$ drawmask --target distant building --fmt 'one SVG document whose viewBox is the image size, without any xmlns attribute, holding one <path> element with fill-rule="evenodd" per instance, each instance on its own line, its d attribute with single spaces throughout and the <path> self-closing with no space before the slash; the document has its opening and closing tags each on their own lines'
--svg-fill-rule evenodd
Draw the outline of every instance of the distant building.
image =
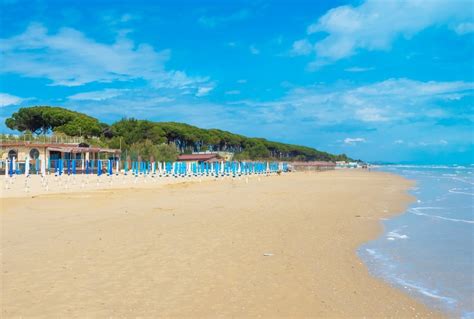
<svg viewBox="0 0 474 319">
<path fill-rule="evenodd" d="M 232 161 L 233 157 L 234 157 L 234 153 L 233 152 L 215 151 L 207 151 L 203 152 L 193 152 L 193 154 L 216 154 L 221 158 L 226 161 Z"/>
<path fill-rule="evenodd" d="M 317 171 L 334 170 L 336 167 L 336 163 L 332 162 L 318 161 L 313 161 L 311 162 L 293 162 L 289 164 L 291 170 L 296 171 Z"/>
<path fill-rule="evenodd" d="M 335 164 L 336 162 L 336 167 L 344 167 L 348 164 L 347 163 L 346 161 L 336 161 Z"/>
<path fill-rule="evenodd" d="M 205 153 L 201 154 L 185 154 L 179 155 L 177 161 L 186 162 L 196 162 L 200 163 L 205 162 L 214 162 L 222 160 L 218 154 L 212 153 Z"/>
<path fill-rule="evenodd" d="M 339 161 L 337 162 L 336 163 L 336 167 L 339 168 L 366 168 L 367 166 L 364 167 L 364 164 L 361 164 L 357 162 L 351 162 Z"/>
</svg>

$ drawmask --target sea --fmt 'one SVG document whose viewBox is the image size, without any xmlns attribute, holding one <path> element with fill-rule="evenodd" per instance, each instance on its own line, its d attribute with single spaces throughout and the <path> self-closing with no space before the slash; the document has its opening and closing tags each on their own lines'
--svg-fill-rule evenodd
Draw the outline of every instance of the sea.
<svg viewBox="0 0 474 319">
<path fill-rule="evenodd" d="M 357 252 L 368 267 L 371 274 L 384 280 L 424 303 L 431 308 L 457 318 L 474 318 L 474 165 L 385 165 L 375 169 L 400 175 L 417 182 L 409 192 L 417 198 L 403 214 L 383 221 L 384 231 L 382 236 L 361 246 Z"/>
</svg>

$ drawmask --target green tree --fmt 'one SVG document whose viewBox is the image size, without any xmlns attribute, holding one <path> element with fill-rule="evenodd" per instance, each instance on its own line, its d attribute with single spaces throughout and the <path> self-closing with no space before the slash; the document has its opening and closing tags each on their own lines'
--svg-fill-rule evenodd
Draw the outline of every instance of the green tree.
<svg viewBox="0 0 474 319">
<path fill-rule="evenodd" d="M 153 158 L 156 161 L 173 161 L 177 160 L 178 152 L 175 146 L 165 144 L 155 145 L 152 141 L 147 139 L 145 141 L 132 144 L 129 149 L 128 152 L 131 158 L 135 160 L 140 156 L 142 160 L 149 161 Z"/>
<path fill-rule="evenodd" d="M 5 123 L 8 128 L 17 130 L 21 132 L 28 130 L 36 134 L 46 134 L 51 130 L 65 133 L 70 136 L 77 136 L 81 135 L 88 136 L 99 136 L 102 131 L 99 120 L 81 113 L 58 107 L 42 106 L 33 106 L 35 107 L 20 108 L 18 112 L 13 113 L 11 117 L 6 119 Z"/>
<path fill-rule="evenodd" d="M 310 161 L 315 160 L 332 161 L 341 160 L 352 161 L 346 154 L 336 155 L 308 147 L 270 141 L 260 138 L 251 138 L 218 129 L 202 129 L 188 124 L 172 122 L 156 122 L 131 118 L 125 118 L 110 125 L 105 124 L 94 118 L 85 114 L 58 107 L 42 106 L 22 108 L 5 121 L 7 127 L 21 132 L 30 131 L 36 134 L 52 132 L 56 134 L 61 133 L 70 136 L 101 137 L 87 140 L 93 145 L 99 145 L 103 147 L 121 148 L 132 153 L 140 154 L 143 158 L 153 156 L 158 160 L 167 160 L 176 157 L 178 151 L 184 153 L 207 150 L 218 151 L 228 151 L 236 153 L 236 159 L 256 159 L 303 160 Z"/>
<path fill-rule="evenodd" d="M 7 127 L 13 130 L 17 130 L 21 132 L 28 130 L 36 134 L 45 133 L 51 129 L 51 125 L 46 121 L 42 115 L 45 107 L 33 107 L 31 108 L 20 108 L 17 112 L 13 113 L 11 117 L 6 119 L 5 123 Z"/>
</svg>

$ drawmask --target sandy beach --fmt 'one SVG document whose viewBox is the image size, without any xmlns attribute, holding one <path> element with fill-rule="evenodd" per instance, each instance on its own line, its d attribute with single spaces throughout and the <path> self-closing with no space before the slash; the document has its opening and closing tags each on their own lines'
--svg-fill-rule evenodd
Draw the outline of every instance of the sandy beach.
<svg viewBox="0 0 474 319">
<path fill-rule="evenodd" d="M 2 190 L 1 208 L 1 318 L 28 317 L 148 318 L 165 317 L 207 318 L 214 317 L 255 318 L 338 317 L 407 318 L 439 316 L 405 294 L 370 276 L 366 267 L 357 256 L 356 250 L 359 245 L 378 236 L 382 230 L 380 219 L 402 212 L 412 199 L 405 191 L 412 185 L 409 181 L 395 175 L 357 170 L 343 170 L 318 173 L 297 173 L 250 179 L 235 179 L 136 184 L 131 190 L 117 184 L 101 190 L 87 190 L 77 187 L 66 193 L 40 193 Z"/>
</svg>

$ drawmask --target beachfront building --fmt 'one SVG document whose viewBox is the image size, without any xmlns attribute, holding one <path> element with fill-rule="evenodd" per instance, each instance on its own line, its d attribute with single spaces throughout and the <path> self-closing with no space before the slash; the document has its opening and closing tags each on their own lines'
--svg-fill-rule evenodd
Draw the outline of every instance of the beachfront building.
<svg viewBox="0 0 474 319">
<path fill-rule="evenodd" d="M 311 161 L 309 162 L 292 162 L 290 165 L 290 169 L 294 171 L 319 171 L 334 170 L 336 167 L 336 163 L 332 162 L 320 161 Z"/>
<path fill-rule="evenodd" d="M 2 161 L 10 160 L 14 159 L 19 162 L 23 162 L 27 159 L 34 160 L 41 160 L 46 159 L 46 161 L 65 160 L 85 160 L 108 159 L 117 159 L 120 155 L 121 151 L 118 149 L 110 149 L 91 146 L 86 143 L 46 143 L 23 141 L 16 141 L 12 142 L 6 141 L 4 142 L 0 142 L 1 158 Z"/>
</svg>

